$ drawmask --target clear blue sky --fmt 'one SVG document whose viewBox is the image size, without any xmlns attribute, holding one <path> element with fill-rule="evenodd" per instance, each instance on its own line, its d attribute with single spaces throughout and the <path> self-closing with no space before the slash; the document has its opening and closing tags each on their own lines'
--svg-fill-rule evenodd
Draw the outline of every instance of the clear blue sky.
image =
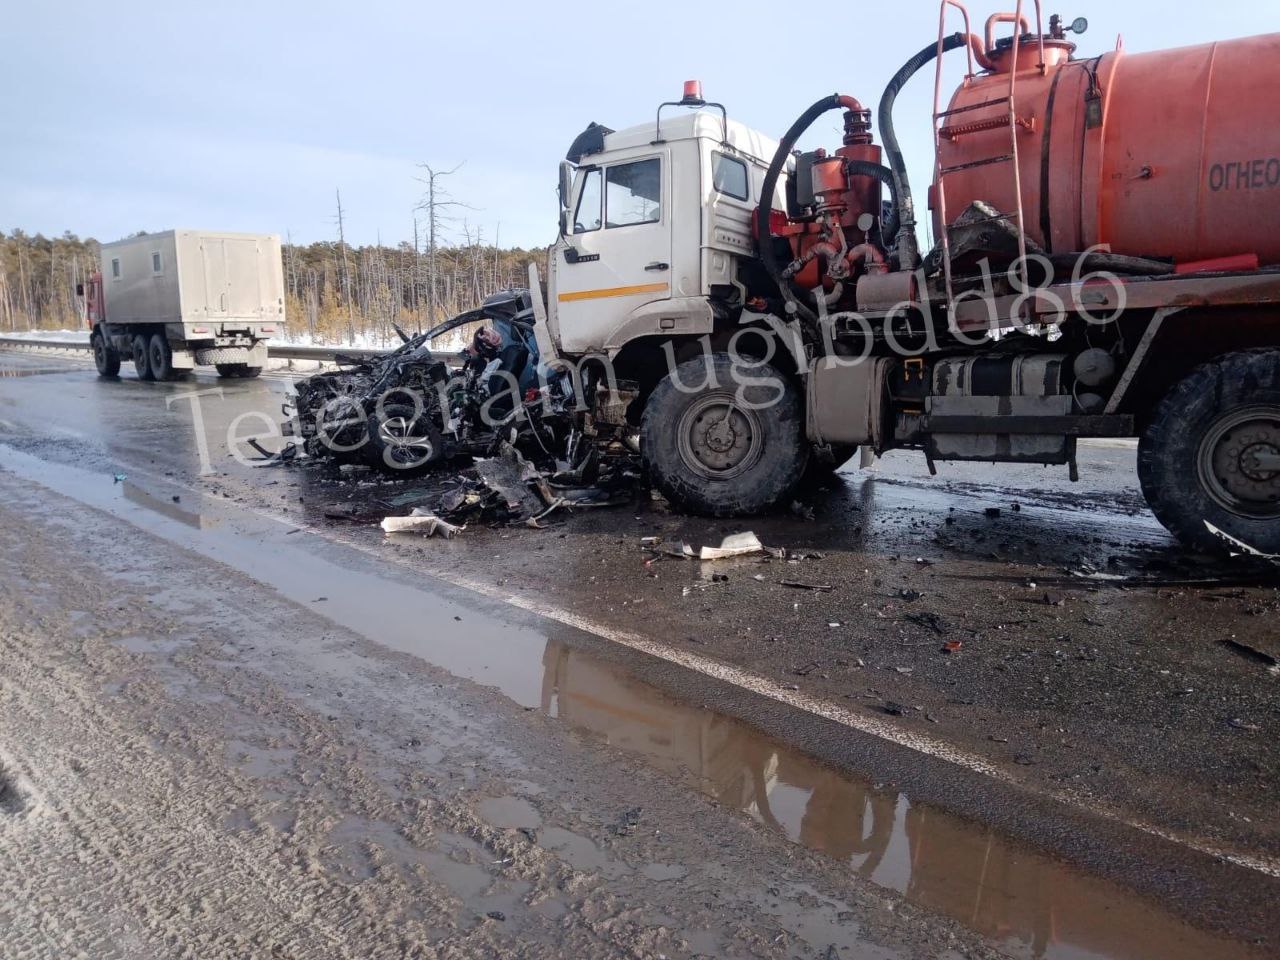
<svg viewBox="0 0 1280 960">
<path fill-rule="evenodd" d="M 306 242 L 336 236 L 334 190 L 341 187 L 349 242 L 398 242 L 412 236 L 412 207 L 421 194 L 415 163 L 462 168 L 448 182 L 453 195 L 476 209 L 459 213 L 453 239 L 462 239 L 462 216 L 490 242 L 500 226 L 501 245 L 545 245 L 554 237 L 556 165 L 573 137 L 592 119 L 617 128 L 648 120 L 659 101 L 678 98 L 682 80 L 694 77 L 738 119 L 777 137 L 815 98 L 839 90 L 873 105 L 895 69 L 937 35 L 935 0 L 843 5 L 705 4 L 656 0 L 642 4 L 431 3 L 418 0 L 331 3 L 294 0 L 183 0 L 176 2 L 47 0 L 9 3 L 0 26 L 0 229 L 77 233 L 105 240 L 175 226 L 278 232 Z M 1047 6 L 1044 12 L 1088 17 L 1092 28 L 1081 40 L 1081 54 L 1112 49 L 1119 33 L 1132 52 L 1280 30 L 1280 5 L 1252 0 L 1129 2 L 1078 0 L 1070 7 Z M 931 72 L 925 70 L 899 100 L 899 127 L 919 185 L 928 181 Z M 811 141 L 838 146 L 838 114 Z M 973 2 L 975 19 L 1013 5 Z"/>
</svg>

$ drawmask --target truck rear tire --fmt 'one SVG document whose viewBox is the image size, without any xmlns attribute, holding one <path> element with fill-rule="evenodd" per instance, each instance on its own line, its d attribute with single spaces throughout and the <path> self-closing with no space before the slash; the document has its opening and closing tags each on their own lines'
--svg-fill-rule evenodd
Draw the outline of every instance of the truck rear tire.
<svg viewBox="0 0 1280 960">
<path fill-rule="evenodd" d="M 257 378 L 261 373 L 263 368 L 242 363 L 232 363 L 230 364 L 216 364 L 215 367 L 219 376 L 223 378 Z"/>
<path fill-rule="evenodd" d="M 1206 522 L 1241 542 L 1265 554 L 1280 554 L 1280 467 L 1275 466 L 1280 458 L 1280 349 L 1233 352 L 1201 366 L 1173 388 L 1158 407 L 1139 444 L 1138 473 L 1144 496 L 1159 521 L 1185 543 L 1215 553 L 1231 549 L 1206 528 Z"/>
<path fill-rule="evenodd" d="M 145 381 L 150 381 L 155 379 L 150 367 L 149 350 L 149 340 L 145 335 L 139 334 L 133 338 L 133 361 L 138 379 Z"/>
<path fill-rule="evenodd" d="M 148 365 L 153 379 L 160 381 L 168 381 L 177 379 L 173 366 L 172 350 L 165 335 L 160 333 L 152 334 L 149 342 Z"/>
<path fill-rule="evenodd" d="M 107 343 L 106 339 L 100 332 L 95 332 L 91 337 L 91 346 L 97 371 L 100 377 L 107 378 L 114 378 L 118 376 L 121 363 L 121 358 L 119 353 Z"/>
<path fill-rule="evenodd" d="M 647 402 L 642 421 L 642 455 L 651 480 L 670 501 L 687 510 L 718 517 L 759 514 L 788 499 L 805 475 L 811 448 L 805 435 L 803 407 L 797 386 L 773 366 L 740 366 L 727 352 L 697 357 L 680 365 L 658 385 Z"/>
</svg>

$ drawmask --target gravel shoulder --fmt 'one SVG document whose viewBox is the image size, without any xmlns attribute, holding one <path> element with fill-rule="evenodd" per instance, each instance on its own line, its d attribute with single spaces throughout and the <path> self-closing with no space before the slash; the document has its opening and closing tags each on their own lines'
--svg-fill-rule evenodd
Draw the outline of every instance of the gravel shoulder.
<svg viewBox="0 0 1280 960">
<path fill-rule="evenodd" d="M 854 958 L 996 956 L 972 935 L 869 885 L 683 788 L 630 758 L 409 657 L 390 653 L 224 568 L 143 534 L 122 538 L 118 522 L 0 472 L 0 761 L 5 791 L 0 814 L 0 909 L 6 956 L 141 956 L 474 957 L 688 957 L 703 955 Z"/>
</svg>

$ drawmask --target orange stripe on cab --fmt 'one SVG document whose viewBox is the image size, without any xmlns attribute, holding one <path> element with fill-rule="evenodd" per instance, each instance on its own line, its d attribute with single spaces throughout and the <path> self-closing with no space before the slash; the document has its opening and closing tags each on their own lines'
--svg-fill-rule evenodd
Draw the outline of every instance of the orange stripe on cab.
<svg viewBox="0 0 1280 960">
<path fill-rule="evenodd" d="M 667 293 L 670 284 L 663 282 L 580 291 L 566 292 L 558 295 L 558 301 L 565 302 L 609 298 L 651 293 Z"/>
</svg>

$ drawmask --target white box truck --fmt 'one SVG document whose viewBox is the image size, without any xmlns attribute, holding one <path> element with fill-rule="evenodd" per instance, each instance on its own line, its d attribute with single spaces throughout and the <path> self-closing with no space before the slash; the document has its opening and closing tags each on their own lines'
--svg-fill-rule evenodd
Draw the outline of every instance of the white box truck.
<svg viewBox="0 0 1280 960">
<path fill-rule="evenodd" d="M 284 289 L 280 237 L 274 234 L 252 234 L 176 229 L 101 245 L 101 268 L 82 290 L 91 331 L 91 342 L 99 375 L 116 377 L 122 360 L 132 360 L 140 380 L 174 380 L 200 365 L 213 365 L 222 377 L 255 377 L 261 372 L 267 357 L 267 339 L 284 328 Z"/>
</svg>

